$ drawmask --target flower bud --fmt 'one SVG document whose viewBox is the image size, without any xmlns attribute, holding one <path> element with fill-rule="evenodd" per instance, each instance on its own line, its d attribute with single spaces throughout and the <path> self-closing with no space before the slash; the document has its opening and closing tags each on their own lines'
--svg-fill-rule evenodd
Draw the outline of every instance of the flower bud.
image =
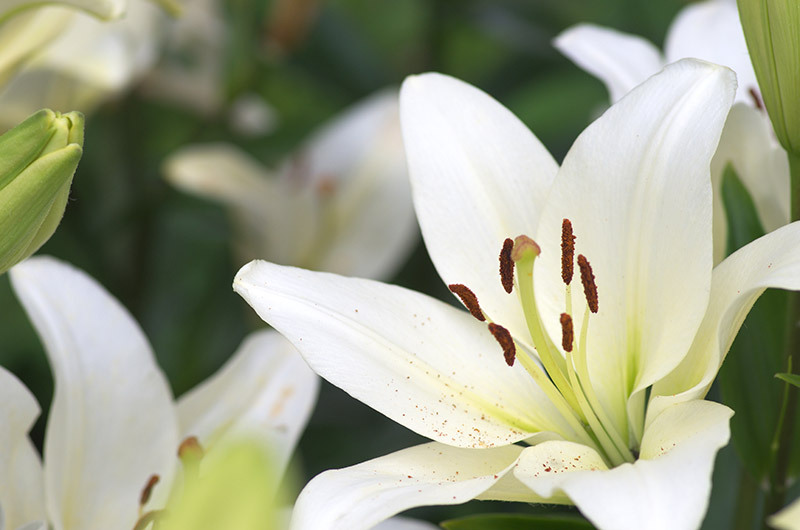
<svg viewBox="0 0 800 530">
<path fill-rule="evenodd" d="M 61 114 L 48 110 L 40 110 L 11 130 L 0 136 L 0 273 L 4 272 L 17 263 L 29 256 L 50 238 L 62 218 L 66 205 L 73 176 L 82 154 L 84 116 L 76 112 Z"/>
<path fill-rule="evenodd" d="M 762 94 L 763 99 L 779 141 L 790 152 L 800 154 L 800 65 L 800 3 L 796 0 L 738 0 L 740 16 L 750 55 Z"/>
</svg>

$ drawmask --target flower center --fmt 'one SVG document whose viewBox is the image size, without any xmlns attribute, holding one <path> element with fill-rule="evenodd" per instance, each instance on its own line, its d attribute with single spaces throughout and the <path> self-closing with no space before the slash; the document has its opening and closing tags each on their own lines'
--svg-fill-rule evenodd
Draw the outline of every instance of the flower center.
<svg viewBox="0 0 800 530">
<path fill-rule="evenodd" d="M 571 286 L 574 270 L 575 238 L 570 220 L 564 219 L 562 223 L 561 246 L 561 278 L 565 286 L 565 310 L 558 318 L 561 325 L 561 351 L 548 335 L 536 303 L 533 276 L 535 262 L 541 251 L 539 245 L 529 237 L 522 235 L 513 240 L 505 239 L 499 256 L 501 285 L 509 295 L 516 286 L 530 337 L 538 356 L 538 360 L 514 339 L 509 331 L 499 324 L 489 321 L 489 330 L 501 346 L 507 363 L 510 367 L 518 360 L 556 407 L 573 431 L 567 437 L 596 449 L 611 467 L 636 460 L 634 455 L 601 404 L 590 379 L 587 360 L 587 338 L 590 315 L 598 311 L 599 301 L 596 281 L 590 263 L 584 255 L 578 255 L 577 259 L 586 305 L 577 340 L 574 325 Z M 473 316 L 482 321 L 489 319 L 481 309 L 475 294 L 464 285 L 455 284 L 448 286 L 461 300 Z"/>
</svg>

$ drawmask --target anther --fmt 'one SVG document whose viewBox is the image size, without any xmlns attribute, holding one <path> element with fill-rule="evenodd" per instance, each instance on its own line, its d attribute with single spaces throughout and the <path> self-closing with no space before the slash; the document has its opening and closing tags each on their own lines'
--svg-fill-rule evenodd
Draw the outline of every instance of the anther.
<svg viewBox="0 0 800 530">
<path fill-rule="evenodd" d="M 758 92 L 754 87 L 750 87 L 748 91 L 751 97 L 752 98 L 757 109 L 764 110 L 763 103 Z"/>
<path fill-rule="evenodd" d="M 562 330 L 562 347 L 567 352 L 571 352 L 573 348 L 574 333 L 573 330 L 573 321 L 569 314 L 563 312 L 560 317 L 560 322 Z"/>
<path fill-rule="evenodd" d="M 510 366 L 513 366 L 516 354 L 516 349 L 514 341 L 509 331 L 502 326 L 494 323 L 489 323 L 488 327 L 490 332 L 500 345 L 503 351 L 506 363 Z"/>
<path fill-rule="evenodd" d="M 509 238 L 505 238 L 499 257 L 500 266 L 499 268 L 502 286 L 506 292 L 510 294 L 513 289 L 514 267 L 514 262 L 512 259 L 512 250 L 514 247 L 514 241 Z"/>
<path fill-rule="evenodd" d="M 573 276 L 575 240 L 573 233 L 572 225 L 570 219 L 563 219 L 562 224 L 561 249 L 562 253 L 561 261 L 562 269 L 562 279 L 566 286 L 570 284 Z"/>
<path fill-rule="evenodd" d="M 581 278 L 587 303 L 591 312 L 596 314 L 598 311 L 598 298 L 597 289 L 593 272 L 590 264 L 584 255 L 578 255 L 577 259 L 581 274 Z"/>
<path fill-rule="evenodd" d="M 520 235 L 515 238 L 512 252 L 511 253 L 511 258 L 514 262 L 518 262 L 528 256 L 537 257 L 541 254 L 541 249 L 535 241 L 526 235 Z"/>
<path fill-rule="evenodd" d="M 140 506 L 145 506 L 148 502 L 151 496 L 153 489 L 160 479 L 159 475 L 153 473 L 149 478 L 146 484 L 141 493 L 140 500 Z"/>
<path fill-rule="evenodd" d="M 469 288 L 462 284 L 450 284 L 448 286 L 449 290 L 458 296 L 471 315 L 480 321 L 485 321 L 485 318 L 475 294 Z"/>
</svg>

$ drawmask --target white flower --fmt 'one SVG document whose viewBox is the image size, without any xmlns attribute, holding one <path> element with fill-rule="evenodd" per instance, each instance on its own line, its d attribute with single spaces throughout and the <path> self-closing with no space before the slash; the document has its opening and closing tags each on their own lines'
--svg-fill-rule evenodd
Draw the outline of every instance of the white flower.
<svg viewBox="0 0 800 530">
<path fill-rule="evenodd" d="M 800 530 L 800 499 L 798 499 L 780 511 L 769 518 L 769 525 L 780 530 Z"/>
<path fill-rule="evenodd" d="M 44 344 L 54 374 L 55 390 L 46 430 L 43 466 L 27 434 L 40 411 L 35 399 L 16 377 L 0 367 L 0 394 L 3 404 L 0 414 L 0 502 L 4 515 L 0 528 L 15 529 L 35 520 L 56 530 L 91 530 L 132 529 L 143 511 L 161 507 L 180 465 L 176 453 L 182 439 L 195 435 L 204 449 L 211 450 L 230 436 L 245 434 L 258 437 L 274 448 L 280 467 L 284 466 L 308 418 L 315 399 L 318 380 L 284 338 L 269 330 L 249 335 L 233 358 L 215 375 L 175 402 L 166 380 L 156 364 L 149 345 L 139 326 L 121 305 L 85 273 L 51 258 L 31 258 L 10 271 L 12 284 Z M 152 475 L 159 475 L 150 504 L 140 509 L 140 496 Z"/>
<path fill-rule="evenodd" d="M 613 101 L 617 101 L 633 88 L 668 64 L 683 58 L 694 57 L 730 67 L 736 72 L 739 88 L 716 154 L 712 161 L 714 252 L 715 264 L 726 256 L 727 225 L 721 194 L 721 182 L 724 169 L 730 163 L 752 196 L 763 228 L 769 232 L 789 222 L 789 169 L 786 153 L 776 139 L 767 114 L 763 109 L 757 82 L 747 49 L 735 0 L 708 0 L 684 7 L 668 31 L 663 55 L 652 43 L 640 37 L 588 24 L 580 24 L 564 31 L 553 41 L 556 47 L 579 66 L 604 82 Z"/>
<path fill-rule="evenodd" d="M 229 144 L 198 145 L 185 148 L 172 155 L 165 165 L 166 177 L 176 186 L 187 191 L 219 200 L 229 206 L 235 228 L 234 249 L 242 264 L 256 257 L 266 257 L 275 262 L 369 278 L 388 278 L 397 270 L 418 238 L 400 132 L 396 92 L 381 92 L 367 99 L 320 129 L 273 174 L 250 156 Z"/>
<path fill-rule="evenodd" d="M 598 528 L 691 528 L 699 526 L 707 506 L 714 455 L 729 439 L 730 408 L 703 400 L 747 311 L 765 287 L 800 288 L 800 224 L 789 225 L 745 247 L 712 270 L 710 162 L 736 89 L 731 70 L 690 59 L 670 65 L 624 97 L 579 136 L 560 168 L 538 140 L 504 107 L 474 87 L 443 75 L 428 74 L 408 79 L 401 92 L 401 117 L 417 214 L 429 253 L 443 279 L 484 322 L 437 300 L 395 286 L 258 262 L 243 267 L 233 287 L 270 323 L 294 344 L 317 373 L 390 418 L 435 441 L 350 467 L 323 473 L 309 483 L 296 503 L 294 526 L 298 529 L 365 528 L 414 505 L 462 503 L 473 498 L 574 503 Z M 564 218 L 572 221 L 576 253 L 587 256 L 596 277 L 593 283 L 583 264 L 589 296 L 562 283 L 561 246 Z M 569 355 L 562 344 L 561 313 L 570 314 L 574 332 Z M 504 281 L 498 278 L 498 253 L 502 246 Z M 507 245 L 503 240 L 522 234 L 534 237 L 538 246 L 524 236 Z"/>
</svg>

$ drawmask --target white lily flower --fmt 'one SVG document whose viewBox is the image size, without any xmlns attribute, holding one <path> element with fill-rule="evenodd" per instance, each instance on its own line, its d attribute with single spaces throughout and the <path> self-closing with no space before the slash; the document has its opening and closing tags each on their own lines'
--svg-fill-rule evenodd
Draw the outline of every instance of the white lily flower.
<svg viewBox="0 0 800 530">
<path fill-rule="evenodd" d="M 412 506 L 460 503 L 474 498 L 573 504 L 598 528 L 697 528 L 707 507 L 714 453 L 729 440 L 729 407 L 703 400 L 748 309 L 766 287 L 800 288 L 800 224 L 786 226 L 741 249 L 712 271 L 710 162 L 735 93 L 735 76 L 727 68 L 688 59 L 669 66 L 624 97 L 579 136 L 560 168 L 532 133 L 504 107 L 478 89 L 447 76 L 431 73 L 407 79 L 401 91 L 401 117 L 417 214 L 429 253 L 440 275 L 477 318 L 441 302 L 399 287 L 255 261 L 240 270 L 233 288 L 298 349 L 317 373 L 382 413 L 434 442 L 317 476 L 304 489 L 296 503 L 294 528 L 366 528 Z M 577 258 L 588 295 L 564 285 L 571 247 L 589 258 Z M 502 280 L 498 277 L 497 252 L 501 250 Z"/>
<path fill-rule="evenodd" d="M 800 530 L 800 498 L 769 518 L 769 525 L 779 530 Z"/>
<path fill-rule="evenodd" d="M 61 109 L 76 109 L 86 113 L 91 111 L 99 104 L 128 87 L 145 73 L 156 61 L 159 47 L 159 28 L 165 16 L 158 4 L 145 0 L 131 0 L 125 13 L 116 20 L 104 21 L 85 13 L 61 7 L 48 6 L 29 10 L 14 17 L 0 27 L 0 39 L 7 38 L 11 43 L 12 53 L 4 53 L 0 65 L 0 73 L 7 73 L 6 82 L 0 95 L 0 127 L 7 127 L 42 107 Z M 35 48 L 25 41 L 32 35 L 35 41 Z"/>
<path fill-rule="evenodd" d="M 252 333 L 219 372 L 175 402 L 142 331 L 125 309 L 87 274 L 51 258 L 41 257 L 29 259 L 10 270 L 12 285 L 42 339 L 54 374 L 55 390 L 45 436 L 43 465 L 26 434 L 41 411 L 31 393 L 11 374 L 0 367 L 0 392 L 3 396 L 0 463 L 0 501 L 4 515 L 0 528 L 15 529 L 36 521 L 55 530 L 89 530 L 132 529 L 143 512 L 162 506 L 180 466 L 176 452 L 182 440 L 194 435 L 203 448 L 210 450 L 237 435 L 255 436 L 271 445 L 281 468 L 285 465 L 314 404 L 318 380 L 288 343 L 274 331 Z M 159 477 L 149 504 L 140 507 L 140 497 L 153 474 Z"/>
<path fill-rule="evenodd" d="M 170 157 L 165 165 L 166 177 L 178 188 L 223 202 L 229 207 L 235 227 L 234 251 L 242 263 L 264 255 L 274 262 L 368 278 L 387 278 L 393 274 L 416 243 L 417 232 L 400 132 L 396 92 L 381 92 L 367 99 L 320 129 L 273 174 L 246 153 L 229 144 L 196 145 L 182 149 Z"/>
<path fill-rule="evenodd" d="M 717 152 L 712 162 L 714 253 L 714 263 L 718 263 L 726 256 L 727 224 L 721 194 L 722 174 L 727 165 L 731 164 L 754 201 L 762 225 L 767 233 L 789 222 L 789 168 L 786 153 L 776 139 L 768 116 L 763 108 L 754 71 L 748 53 L 735 0 L 707 0 L 686 6 L 674 20 L 668 32 L 663 53 L 652 43 L 640 37 L 588 24 L 579 24 L 561 33 L 553 44 L 576 64 L 602 81 L 606 86 L 613 102 L 617 101 L 629 91 L 669 63 L 688 57 L 694 57 L 730 67 L 737 75 L 739 89 Z"/>
</svg>

